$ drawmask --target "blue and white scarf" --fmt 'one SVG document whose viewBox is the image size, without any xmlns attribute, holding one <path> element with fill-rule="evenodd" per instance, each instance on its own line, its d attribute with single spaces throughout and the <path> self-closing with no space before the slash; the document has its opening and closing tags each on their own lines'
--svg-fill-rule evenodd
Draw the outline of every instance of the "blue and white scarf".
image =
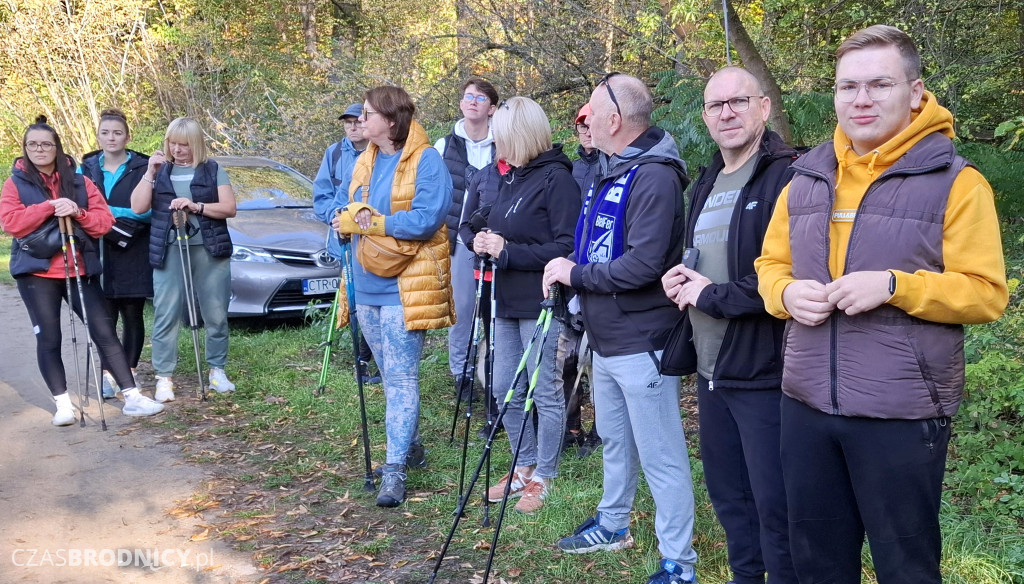
<svg viewBox="0 0 1024 584">
<path fill-rule="evenodd" d="M 624 250 L 625 236 L 625 213 L 632 180 L 639 165 L 636 165 L 616 180 L 605 183 L 600 192 L 595 199 L 593 184 L 588 192 L 584 202 L 584 210 L 579 217 L 575 231 L 575 256 L 578 264 L 599 263 L 606 263 L 621 256 Z"/>
</svg>

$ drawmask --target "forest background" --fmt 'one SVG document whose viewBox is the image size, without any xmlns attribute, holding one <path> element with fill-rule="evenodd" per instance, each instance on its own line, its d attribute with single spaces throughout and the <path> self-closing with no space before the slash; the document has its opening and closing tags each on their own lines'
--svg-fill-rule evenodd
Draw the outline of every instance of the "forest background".
<svg viewBox="0 0 1024 584">
<path fill-rule="evenodd" d="M 952 570 L 954 582 L 1024 582 L 1024 342 L 1024 317 L 1018 288 L 1024 263 L 1024 0 L 738 0 L 727 3 L 728 27 L 720 0 L 401 0 L 0 0 L 0 179 L 8 174 L 26 126 L 42 112 L 62 134 L 66 150 L 77 157 L 96 148 L 95 129 L 100 110 L 114 105 L 127 112 L 134 134 L 130 147 L 148 153 L 159 146 L 166 124 L 177 116 L 190 115 L 201 121 L 216 153 L 267 156 L 314 175 L 327 146 L 343 134 L 338 115 L 368 87 L 393 83 L 407 88 L 419 107 L 419 118 L 434 139 L 446 133 L 459 116 L 460 82 L 473 73 L 493 81 L 502 96 L 527 95 L 544 106 L 558 140 L 574 153 L 573 118 L 605 71 L 621 71 L 648 80 L 656 98 L 655 122 L 672 132 L 693 173 L 714 150 L 699 115 L 704 78 L 726 63 L 727 39 L 731 59 L 759 76 L 775 106 L 771 126 L 795 144 L 812 146 L 830 138 L 835 124 L 831 94 L 836 46 L 853 31 L 875 23 L 895 24 L 912 35 L 922 50 L 925 84 L 957 118 L 958 148 L 978 165 L 996 190 L 1012 294 L 1008 313 L 998 323 L 969 327 L 966 342 L 968 397 L 957 418 L 947 477 L 944 516 L 964 549 L 996 558 L 997 575 L 987 580 L 970 569 Z"/>
</svg>

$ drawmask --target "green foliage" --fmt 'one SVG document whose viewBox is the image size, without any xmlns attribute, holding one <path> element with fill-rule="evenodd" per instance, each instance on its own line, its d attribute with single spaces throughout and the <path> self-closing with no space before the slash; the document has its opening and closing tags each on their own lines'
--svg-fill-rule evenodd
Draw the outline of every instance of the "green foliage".
<svg viewBox="0 0 1024 584">
<path fill-rule="evenodd" d="M 1024 138 L 1024 116 L 1017 116 L 1017 117 L 1004 121 L 997 126 L 993 136 L 996 138 L 1001 138 L 1005 140 L 1004 147 L 1008 150 L 1013 150 L 1017 145 L 1021 143 L 1021 139 Z"/>
</svg>

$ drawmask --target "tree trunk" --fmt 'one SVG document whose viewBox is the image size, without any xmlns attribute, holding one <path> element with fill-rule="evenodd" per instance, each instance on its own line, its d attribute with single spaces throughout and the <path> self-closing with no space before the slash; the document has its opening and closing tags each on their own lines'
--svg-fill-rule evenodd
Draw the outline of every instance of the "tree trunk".
<svg viewBox="0 0 1024 584">
<path fill-rule="evenodd" d="M 302 0 L 299 4 L 299 8 L 302 18 L 302 29 L 305 46 L 305 52 L 311 57 L 316 56 L 318 52 L 317 47 L 316 14 L 317 4 L 317 0 Z"/>
<path fill-rule="evenodd" d="M 769 122 L 773 130 L 777 133 L 788 143 L 792 143 L 792 133 L 784 107 L 780 88 L 742 23 L 731 2 L 727 2 L 729 25 L 729 39 L 738 53 L 746 69 L 760 81 L 764 91 L 771 101 L 772 105 Z"/>
</svg>

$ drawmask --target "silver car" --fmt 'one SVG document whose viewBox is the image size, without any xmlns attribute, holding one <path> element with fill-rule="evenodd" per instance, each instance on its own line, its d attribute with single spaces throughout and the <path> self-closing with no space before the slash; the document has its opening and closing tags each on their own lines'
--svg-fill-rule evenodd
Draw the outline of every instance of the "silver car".
<svg viewBox="0 0 1024 584">
<path fill-rule="evenodd" d="M 227 221 L 233 245 L 231 261 L 231 298 L 228 310 L 230 317 L 274 316 L 287 317 L 300 316 L 309 305 L 328 309 L 339 285 L 340 265 L 326 250 L 326 239 L 330 234 L 329 228 L 315 216 L 313 208 L 313 183 L 295 170 L 273 160 L 256 157 L 234 157 L 221 156 L 213 158 L 227 173 L 233 187 L 237 203 L 237 215 Z"/>
</svg>

